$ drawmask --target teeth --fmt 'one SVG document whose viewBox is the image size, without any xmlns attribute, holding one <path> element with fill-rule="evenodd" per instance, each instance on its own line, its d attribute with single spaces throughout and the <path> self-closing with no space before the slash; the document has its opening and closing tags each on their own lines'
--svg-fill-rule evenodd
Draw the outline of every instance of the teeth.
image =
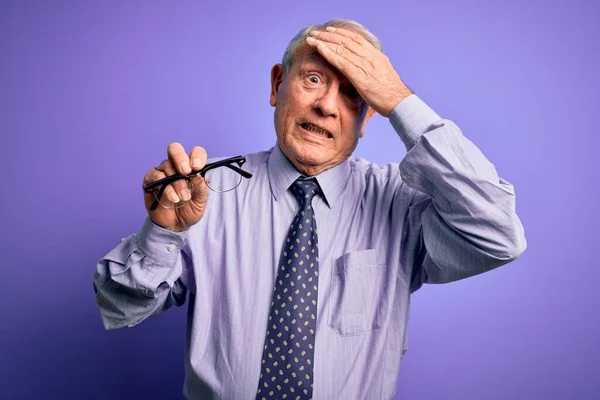
<svg viewBox="0 0 600 400">
<path fill-rule="evenodd" d="M 330 134 L 327 132 L 310 124 L 306 123 L 304 123 L 303 125 L 302 123 L 302 127 L 307 130 L 324 136 L 326 137 L 330 137 Z"/>
</svg>

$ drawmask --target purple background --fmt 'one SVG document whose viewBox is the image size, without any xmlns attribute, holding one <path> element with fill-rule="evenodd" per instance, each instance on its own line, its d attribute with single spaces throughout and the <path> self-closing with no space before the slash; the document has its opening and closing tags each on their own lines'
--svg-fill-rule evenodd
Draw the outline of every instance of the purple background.
<svg viewBox="0 0 600 400">
<path fill-rule="evenodd" d="M 434 1 L 348 2 L 326 5 L 319 1 L 242 3 L 215 2 L 27 1 L 2 1 L 0 8 L 0 114 L 2 189 L 0 357 L 0 397 L 8 399 L 75 398 L 97 399 L 180 398 L 182 385 L 185 308 L 174 309 L 135 328 L 106 333 L 101 325 L 91 284 L 95 263 L 125 236 L 140 229 L 145 215 L 140 188 L 145 171 L 163 159 L 168 142 L 203 145 L 211 156 L 226 156 L 266 149 L 274 144 L 272 109 L 268 103 L 270 66 L 279 61 L 287 41 L 305 24 L 341 17 L 359 20 L 381 38 L 386 52 L 407 84 L 443 117 L 453 120 L 496 166 L 501 176 L 516 186 L 518 214 L 524 222 L 529 248 L 518 261 L 489 273 L 448 285 L 426 286 L 414 295 L 409 329 L 410 345 L 401 368 L 396 399 L 593 399 L 600 393 L 598 305 L 600 270 L 596 256 L 598 225 L 598 128 L 600 52 L 599 6 L 594 1 Z M 378 116 L 371 121 L 356 153 L 379 163 L 401 160 L 406 152 L 386 119 Z"/>
</svg>

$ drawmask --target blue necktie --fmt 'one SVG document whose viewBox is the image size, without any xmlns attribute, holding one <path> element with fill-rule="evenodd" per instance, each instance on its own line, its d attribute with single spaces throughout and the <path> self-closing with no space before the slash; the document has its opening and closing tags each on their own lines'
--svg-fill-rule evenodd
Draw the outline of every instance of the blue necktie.
<svg viewBox="0 0 600 400">
<path fill-rule="evenodd" d="M 280 258 L 267 327 L 267 331 L 263 353 L 261 372 L 256 399 L 312 399 L 313 380 L 314 350 L 317 310 L 318 267 L 317 230 L 314 214 L 311 204 L 312 198 L 321 191 L 314 179 L 306 179 L 298 178 L 290 188 L 300 204 L 300 208 L 292 222 Z"/>
</svg>

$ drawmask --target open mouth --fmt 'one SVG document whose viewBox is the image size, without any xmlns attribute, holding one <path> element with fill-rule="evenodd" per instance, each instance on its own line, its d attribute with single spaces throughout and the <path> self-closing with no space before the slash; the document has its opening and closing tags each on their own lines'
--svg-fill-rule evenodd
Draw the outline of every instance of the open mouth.
<svg viewBox="0 0 600 400">
<path fill-rule="evenodd" d="M 304 123 L 300 125 L 303 129 L 310 132 L 324 137 L 325 138 L 333 138 L 333 135 L 329 132 L 313 125 L 309 123 Z"/>
</svg>

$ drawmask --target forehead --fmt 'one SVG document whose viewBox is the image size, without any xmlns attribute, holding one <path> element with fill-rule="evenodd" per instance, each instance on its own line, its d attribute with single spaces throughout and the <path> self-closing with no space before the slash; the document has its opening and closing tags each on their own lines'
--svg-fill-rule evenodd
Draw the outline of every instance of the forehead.
<svg viewBox="0 0 600 400">
<path fill-rule="evenodd" d="M 307 64 L 314 65 L 321 67 L 342 78 L 346 78 L 343 74 L 332 65 L 315 49 L 306 44 L 302 44 L 302 45 L 298 47 L 293 58 L 293 62 L 292 69 L 296 68 L 300 69 Z"/>
</svg>

